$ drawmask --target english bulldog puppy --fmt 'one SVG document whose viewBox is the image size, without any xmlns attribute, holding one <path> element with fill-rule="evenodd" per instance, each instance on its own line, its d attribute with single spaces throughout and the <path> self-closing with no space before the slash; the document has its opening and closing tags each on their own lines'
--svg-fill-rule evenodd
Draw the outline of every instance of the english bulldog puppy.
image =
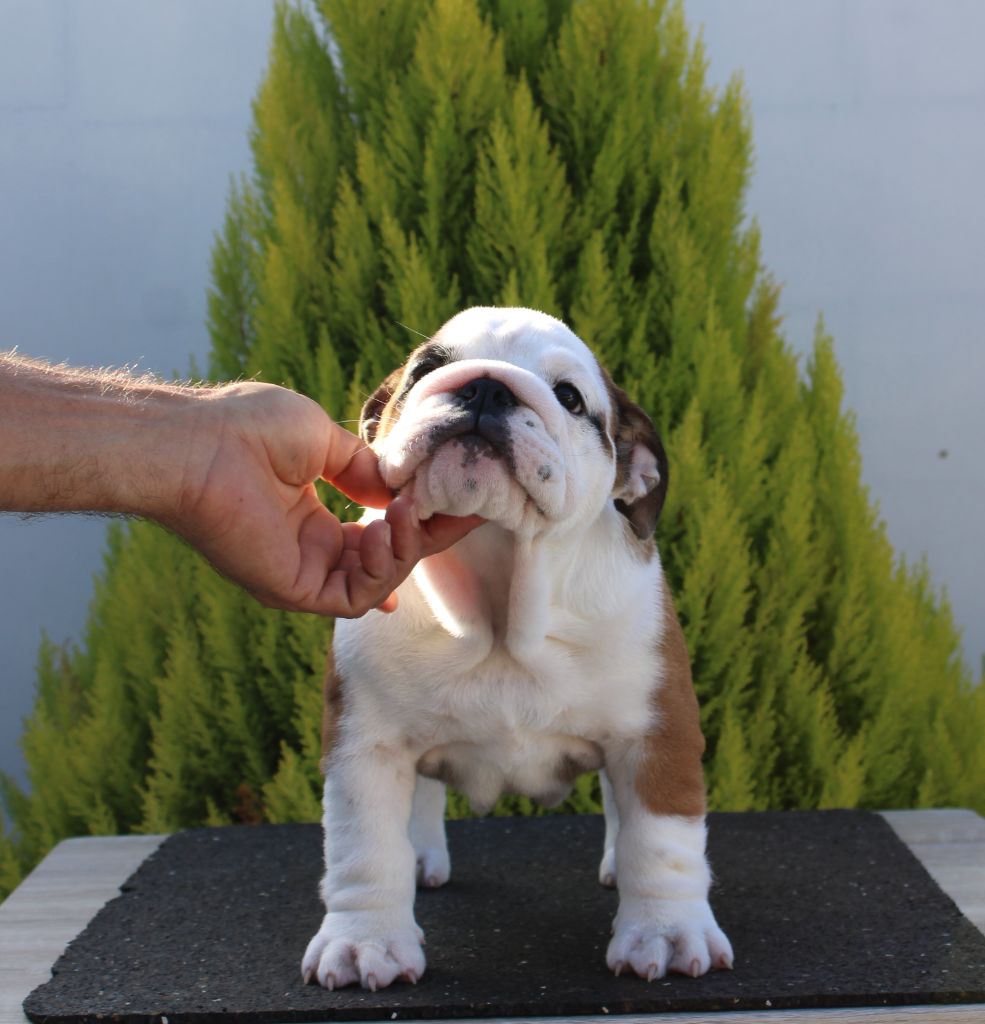
<svg viewBox="0 0 985 1024">
<path fill-rule="evenodd" d="M 702 734 L 686 648 L 652 536 L 667 488 L 666 457 L 649 417 L 614 384 L 584 343 L 563 322 L 528 309 L 472 308 L 455 316 L 381 384 L 363 407 L 360 434 L 378 455 L 383 480 L 395 491 L 412 491 L 421 519 L 437 512 L 480 515 L 488 521 L 453 547 L 420 562 L 399 590 L 397 611 L 336 622 L 332 664 L 327 677 L 324 730 L 324 920 L 302 958 L 302 976 L 330 989 L 356 983 L 373 990 L 424 974 L 423 935 L 414 918 L 415 885 L 437 887 L 450 880 L 450 864 L 444 829 L 445 783 L 467 795 L 475 812 L 488 812 L 502 792 L 525 794 L 550 807 L 562 801 L 578 774 L 599 769 L 606 820 L 599 881 L 620 891 L 607 966 L 652 980 L 672 971 L 694 976 L 732 965 L 732 951 L 709 906 Z"/>
</svg>

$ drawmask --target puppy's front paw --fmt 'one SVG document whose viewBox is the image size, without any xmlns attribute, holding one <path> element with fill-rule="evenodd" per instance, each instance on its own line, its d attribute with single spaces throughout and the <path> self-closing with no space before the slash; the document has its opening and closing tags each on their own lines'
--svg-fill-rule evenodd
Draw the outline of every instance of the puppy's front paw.
<svg viewBox="0 0 985 1024">
<path fill-rule="evenodd" d="M 607 952 L 607 964 L 617 975 L 628 969 L 649 981 L 662 977 L 669 971 L 697 977 L 712 969 L 732 969 L 733 953 L 728 939 L 718 926 L 706 900 L 674 900 L 640 899 L 622 901 L 614 923 L 614 933 Z"/>
<path fill-rule="evenodd" d="M 302 960 L 302 974 L 306 984 L 315 979 L 324 987 L 330 990 L 358 982 L 365 988 L 375 991 L 388 986 L 397 978 L 414 983 L 425 973 L 425 958 L 421 948 L 423 934 L 410 915 L 401 915 L 380 911 L 344 911 L 327 913 L 318 932 L 310 942 Z"/>
</svg>

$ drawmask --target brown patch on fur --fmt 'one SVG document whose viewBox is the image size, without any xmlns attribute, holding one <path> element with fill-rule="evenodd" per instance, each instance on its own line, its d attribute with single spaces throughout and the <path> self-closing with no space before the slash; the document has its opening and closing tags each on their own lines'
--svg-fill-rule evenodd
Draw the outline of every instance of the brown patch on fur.
<svg viewBox="0 0 985 1024">
<path fill-rule="evenodd" d="M 664 630 L 659 649 L 663 670 L 662 680 L 650 699 L 656 715 L 656 724 L 645 739 L 645 753 L 635 781 L 637 793 L 650 813 L 696 817 L 703 815 L 706 809 L 704 778 L 701 761 L 705 746 L 685 639 L 665 579 L 661 576 Z"/>
<path fill-rule="evenodd" d="M 386 436 L 398 418 L 403 404 L 403 400 L 413 383 L 431 369 L 445 364 L 449 358 L 447 350 L 441 345 L 429 340 L 411 352 L 405 364 L 390 373 L 365 402 L 360 415 L 359 436 L 369 444 Z"/>
<path fill-rule="evenodd" d="M 333 652 L 329 647 L 323 690 L 322 751 L 320 765 L 323 775 L 327 772 L 328 762 L 338 736 L 339 722 L 344 710 L 343 680 L 336 670 Z"/>
<path fill-rule="evenodd" d="M 657 545 L 655 541 L 651 536 L 645 539 L 634 538 L 636 550 L 641 562 L 645 564 L 649 563 L 655 556 L 657 552 Z"/>
<path fill-rule="evenodd" d="M 652 452 L 656 460 L 660 479 L 656 487 L 648 494 L 630 503 L 617 498 L 615 503 L 618 511 L 627 518 L 635 536 L 644 542 L 651 540 L 658 519 L 664 503 L 668 487 L 669 471 L 666 455 L 653 423 L 644 410 L 630 399 L 626 392 L 617 386 L 604 368 L 599 367 L 609 394 L 613 412 L 610 428 L 615 442 L 615 453 L 617 468 L 614 493 L 619 494 L 626 486 L 630 476 L 633 450 L 637 444 L 642 444 Z"/>
<path fill-rule="evenodd" d="M 366 401 L 362 407 L 359 425 L 359 435 L 367 444 L 386 436 L 398 416 L 396 396 L 405 371 L 405 367 L 400 367 L 389 374 Z"/>
</svg>

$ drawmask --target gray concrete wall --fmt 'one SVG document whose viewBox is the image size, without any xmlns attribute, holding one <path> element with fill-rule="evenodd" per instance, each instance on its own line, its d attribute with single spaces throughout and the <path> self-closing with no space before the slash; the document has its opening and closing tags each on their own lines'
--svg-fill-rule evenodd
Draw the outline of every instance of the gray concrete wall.
<svg viewBox="0 0 985 1024">
<path fill-rule="evenodd" d="M 914 559 L 926 554 L 937 580 L 948 587 L 972 662 L 985 650 L 982 529 L 985 350 L 985 211 L 980 184 L 985 178 L 985 68 L 977 49 L 985 33 L 985 4 L 964 0 L 687 0 L 689 19 L 704 23 L 713 80 L 723 82 L 735 69 L 744 69 L 755 127 L 757 166 L 748 205 L 763 227 L 765 262 L 783 283 L 788 339 L 798 351 L 807 351 L 819 311 L 833 332 L 860 431 L 867 481 L 879 501 L 894 543 Z M 222 219 L 229 175 L 248 167 L 249 105 L 263 69 L 271 16 L 271 0 L 0 0 L 0 345 L 41 357 L 93 365 L 134 364 L 170 375 L 208 351 L 204 320 L 210 243 Z M 103 522 L 84 518 L 22 520 L 6 516 L 0 523 L 0 767 L 24 778 L 15 739 L 31 703 L 34 661 L 41 629 L 59 640 L 79 637 L 102 548 Z"/>
</svg>

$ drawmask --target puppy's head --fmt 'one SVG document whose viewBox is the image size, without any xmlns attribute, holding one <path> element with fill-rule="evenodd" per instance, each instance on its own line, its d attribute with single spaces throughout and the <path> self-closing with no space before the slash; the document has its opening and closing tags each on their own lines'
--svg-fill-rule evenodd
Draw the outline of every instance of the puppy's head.
<svg viewBox="0 0 985 1024">
<path fill-rule="evenodd" d="M 533 310 L 474 307 L 455 316 L 380 385 L 363 407 L 359 433 L 377 452 L 384 481 L 395 491 L 411 486 L 422 519 L 438 511 L 460 516 L 475 513 L 515 531 L 531 535 L 590 523 L 612 500 L 639 539 L 651 536 L 666 492 L 667 470 L 663 449 L 648 416 L 614 385 L 585 344 L 559 320 Z"/>
</svg>

